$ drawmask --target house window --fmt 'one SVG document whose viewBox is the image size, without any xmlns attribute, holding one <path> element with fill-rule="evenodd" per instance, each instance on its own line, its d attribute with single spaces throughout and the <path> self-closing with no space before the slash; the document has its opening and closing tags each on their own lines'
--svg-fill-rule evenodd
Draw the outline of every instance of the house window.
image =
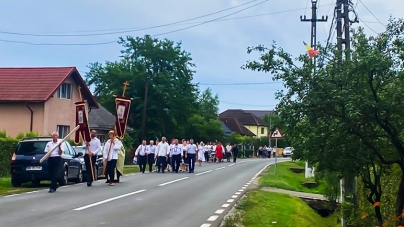
<svg viewBox="0 0 404 227">
<path fill-rule="evenodd" d="M 264 134 L 265 132 L 264 128 L 261 128 L 261 134 Z"/>
<path fill-rule="evenodd" d="M 57 131 L 59 135 L 59 138 L 63 138 L 67 136 L 67 135 L 70 131 L 70 126 L 58 125 L 57 126 Z"/>
<path fill-rule="evenodd" d="M 59 88 L 57 93 L 57 97 L 61 99 L 71 99 L 72 97 L 72 84 L 68 83 L 66 83 L 62 84 Z"/>
</svg>

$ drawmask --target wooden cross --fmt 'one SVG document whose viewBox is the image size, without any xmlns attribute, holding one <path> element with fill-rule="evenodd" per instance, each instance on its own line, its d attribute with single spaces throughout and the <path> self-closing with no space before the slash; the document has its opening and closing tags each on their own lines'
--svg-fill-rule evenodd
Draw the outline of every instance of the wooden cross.
<svg viewBox="0 0 404 227">
<path fill-rule="evenodd" d="M 127 86 L 129 85 L 128 81 L 126 81 L 123 83 L 124 85 L 122 97 L 124 97 L 126 90 Z"/>
<path fill-rule="evenodd" d="M 82 98 L 81 90 L 81 86 L 79 84 L 78 88 L 80 100 L 80 101 L 84 100 Z"/>
</svg>

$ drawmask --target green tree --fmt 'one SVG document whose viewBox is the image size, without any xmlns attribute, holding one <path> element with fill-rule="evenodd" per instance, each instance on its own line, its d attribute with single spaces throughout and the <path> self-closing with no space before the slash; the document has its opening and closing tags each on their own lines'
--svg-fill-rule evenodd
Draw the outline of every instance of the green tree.
<svg viewBox="0 0 404 227">
<path fill-rule="evenodd" d="M 211 90 L 212 89 L 208 88 L 202 92 L 199 96 L 198 100 L 199 108 L 198 110 L 201 115 L 207 120 L 213 119 L 217 119 L 218 112 L 219 108 L 218 109 L 219 102 L 219 98 L 217 94 L 213 95 Z"/>
<path fill-rule="evenodd" d="M 401 169 L 401 180 L 396 187 L 395 216 L 400 216 L 403 210 L 404 202 L 404 113 L 404 97 L 401 91 L 404 86 L 404 73 L 403 69 L 404 53 L 404 38 L 402 34 L 404 27 L 404 21 L 401 19 L 389 22 L 386 31 L 375 37 L 367 37 L 361 28 L 353 32 L 351 49 L 346 52 L 353 57 L 342 59 L 341 54 L 333 44 L 330 49 L 319 47 L 320 51 L 316 73 L 312 74 L 313 68 L 312 61 L 306 55 L 302 55 L 295 59 L 274 43 L 270 48 L 260 46 L 249 48 L 248 52 L 257 51 L 261 53 L 260 60 L 248 62 L 244 68 L 271 73 L 275 80 L 282 80 L 287 88 L 286 93 L 277 93 L 280 102 L 277 108 L 280 113 L 289 137 L 296 149 L 295 154 L 300 158 L 318 163 L 320 171 L 328 171 L 337 172 L 343 177 L 360 174 L 368 190 L 368 200 L 372 205 L 376 202 L 381 202 L 380 178 L 384 170 L 394 165 Z M 387 217 L 382 217 L 379 205 L 374 208 L 377 221 L 380 226 Z"/>
<path fill-rule="evenodd" d="M 193 75 L 195 66 L 189 53 L 181 49 L 181 43 L 176 43 L 166 39 L 162 40 L 156 39 L 147 35 L 143 37 L 132 37 L 120 38 L 119 42 L 123 47 L 121 59 L 115 62 L 97 63 L 93 63 L 89 65 L 89 71 L 86 75 L 87 84 L 95 86 L 94 93 L 100 103 L 110 111 L 115 112 L 115 104 L 113 95 L 121 95 L 123 84 L 126 80 L 130 84 L 125 95 L 134 98 L 132 102 L 128 125 L 135 129 L 131 135 L 140 140 L 144 138 L 153 138 L 163 136 L 171 137 L 176 136 L 184 136 L 184 129 L 188 123 L 183 119 L 188 119 L 191 115 L 197 111 L 197 86 L 192 83 Z"/>
</svg>

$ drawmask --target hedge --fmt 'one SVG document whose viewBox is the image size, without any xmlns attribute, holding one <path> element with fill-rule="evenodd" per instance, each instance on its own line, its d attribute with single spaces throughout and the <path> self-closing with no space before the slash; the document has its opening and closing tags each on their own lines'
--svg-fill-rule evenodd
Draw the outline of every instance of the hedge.
<svg viewBox="0 0 404 227">
<path fill-rule="evenodd" d="M 19 141 L 19 140 L 11 138 L 0 138 L 0 177 L 5 177 L 9 176 L 11 159 L 14 152 Z"/>
</svg>

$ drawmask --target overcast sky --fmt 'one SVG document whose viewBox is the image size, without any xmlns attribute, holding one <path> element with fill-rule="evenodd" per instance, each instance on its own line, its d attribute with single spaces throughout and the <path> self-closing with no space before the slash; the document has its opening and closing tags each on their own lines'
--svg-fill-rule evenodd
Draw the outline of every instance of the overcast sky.
<svg viewBox="0 0 404 227">
<path fill-rule="evenodd" d="M 117 1 L 95 0 L 48 1 L 42 0 L 2 0 L 0 4 L 0 46 L 1 66 L 7 67 L 14 66 L 76 66 L 84 77 L 89 62 L 117 61 L 121 47 L 115 43 L 119 36 L 142 36 L 146 34 L 155 35 L 170 32 L 172 33 L 156 36 L 182 42 L 183 49 L 191 53 L 197 66 L 194 80 L 201 84 L 202 89 L 211 88 L 220 98 L 220 112 L 229 109 L 253 109 L 270 110 L 274 108 L 277 102 L 274 97 L 275 90 L 282 89 L 282 84 L 272 82 L 270 74 L 246 71 L 239 68 L 248 60 L 252 60 L 258 56 L 246 54 L 246 47 L 261 44 L 269 45 L 274 40 L 287 51 L 296 56 L 306 52 L 302 42 L 310 43 L 310 22 L 300 22 L 300 15 L 311 17 L 310 0 L 255 0 L 121 0 Z M 384 30 L 383 24 L 387 23 L 389 16 L 403 17 L 404 11 L 401 0 L 382 1 L 378 0 L 352 0 L 358 14 L 362 22 L 353 26 L 363 26 L 370 35 Z M 335 0 L 319 0 L 318 16 L 329 15 L 328 23 L 318 23 L 317 41 L 324 43 L 328 35 Z M 151 28 L 152 27 L 190 19 L 234 7 L 251 1 L 251 3 L 219 13 L 179 24 Z M 94 44 L 96 43 L 110 43 L 102 45 L 31 45 L 34 44 Z M 81 36 L 34 36 L 31 34 L 42 35 L 83 35 Z M 189 29 L 199 22 L 212 21 Z M 4 41 L 28 42 L 32 44 L 9 42 Z M 254 83 L 242 86 L 236 85 L 241 83 Z M 96 33 L 111 33 L 102 35 L 90 35 Z M 150 28 L 145 30 L 132 31 L 140 28 Z M 265 3 L 250 7 L 261 2 Z"/>
</svg>

